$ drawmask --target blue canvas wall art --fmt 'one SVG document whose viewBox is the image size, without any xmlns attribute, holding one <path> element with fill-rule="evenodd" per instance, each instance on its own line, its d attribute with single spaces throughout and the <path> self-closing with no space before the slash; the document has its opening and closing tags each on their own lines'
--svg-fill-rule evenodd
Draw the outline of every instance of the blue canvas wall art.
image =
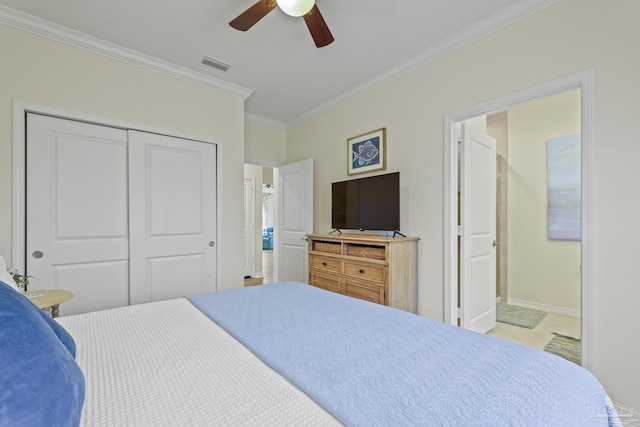
<svg viewBox="0 0 640 427">
<path fill-rule="evenodd" d="M 581 241 L 581 147 L 580 134 L 551 139 L 547 141 L 547 182 L 548 238 L 552 240 L 562 240 Z"/>
</svg>

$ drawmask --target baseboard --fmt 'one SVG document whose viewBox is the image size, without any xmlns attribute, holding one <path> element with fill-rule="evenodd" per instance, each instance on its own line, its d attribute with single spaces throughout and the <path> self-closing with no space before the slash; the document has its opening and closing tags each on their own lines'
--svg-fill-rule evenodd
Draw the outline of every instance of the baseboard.
<svg viewBox="0 0 640 427">
<path fill-rule="evenodd" d="M 538 309 L 565 316 L 577 318 L 581 318 L 581 312 L 578 310 L 572 310 L 560 307 L 543 304 L 522 300 L 512 298 L 508 298 L 508 302 L 513 304 L 525 306 Z"/>
</svg>

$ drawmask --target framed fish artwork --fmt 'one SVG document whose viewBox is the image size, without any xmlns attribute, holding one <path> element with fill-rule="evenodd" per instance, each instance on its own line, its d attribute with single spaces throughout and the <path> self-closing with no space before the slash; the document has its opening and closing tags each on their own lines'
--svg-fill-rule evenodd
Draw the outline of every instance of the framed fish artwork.
<svg viewBox="0 0 640 427">
<path fill-rule="evenodd" d="M 386 169 L 386 127 L 347 139 L 348 163 L 348 175 L 352 175 L 362 173 Z"/>
</svg>

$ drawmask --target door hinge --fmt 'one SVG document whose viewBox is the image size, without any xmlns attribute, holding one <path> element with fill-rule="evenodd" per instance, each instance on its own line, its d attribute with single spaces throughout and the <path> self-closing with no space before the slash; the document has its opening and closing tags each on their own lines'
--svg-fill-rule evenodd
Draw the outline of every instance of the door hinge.
<svg viewBox="0 0 640 427">
<path fill-rule="evenodd" d="M 463 229 L 462 225 L 457 225 L 456 228 L 456 232 L 457 236 L 462 236 L 463 234 Z"/>
<path fill-rule="evenodd" d="M 457 317 L 458 319 L 462 319 L 464 317 L 464 313 L 463 308 L 459 307 L 457 309 Z"/>
<path fill-rule="evenodd" d="M 464 146 L 460 140 L 458 143 L 457 152 L 459 153 L 463 153 L 464 151 Z"/>
</svg>

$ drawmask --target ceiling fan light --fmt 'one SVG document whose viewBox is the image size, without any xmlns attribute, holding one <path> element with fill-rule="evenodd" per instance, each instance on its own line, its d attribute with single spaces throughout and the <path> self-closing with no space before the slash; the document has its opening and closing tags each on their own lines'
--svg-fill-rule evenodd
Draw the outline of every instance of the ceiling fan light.
<svg viewBox="0 0 640 427">
<path fill-rule="evenodd" d="M 313 7 L 315 3 L 315 0 L 276 0 L 276 2 L 280 8 L 287 14 L 291 16 L 297 17 L 302 16 L 308 13 Z"/>
</svg>

